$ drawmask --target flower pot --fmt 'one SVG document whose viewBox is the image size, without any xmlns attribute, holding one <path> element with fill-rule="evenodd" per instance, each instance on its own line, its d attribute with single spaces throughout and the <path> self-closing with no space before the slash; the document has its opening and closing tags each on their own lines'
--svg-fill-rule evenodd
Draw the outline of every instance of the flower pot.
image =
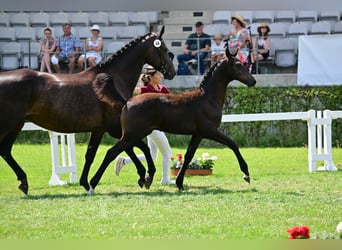
<svg viewBox="0 0 342 250">
<path fill-rule="evenodd" d="M 185 175 L 211 175 L 213 170 L 214 169 L 186 169 Z M 178 167 L 177 169 L 173 168 L 171 170 L 171 175 L 173 176 L 177 176 L 180 169 Z"/>
</svg>

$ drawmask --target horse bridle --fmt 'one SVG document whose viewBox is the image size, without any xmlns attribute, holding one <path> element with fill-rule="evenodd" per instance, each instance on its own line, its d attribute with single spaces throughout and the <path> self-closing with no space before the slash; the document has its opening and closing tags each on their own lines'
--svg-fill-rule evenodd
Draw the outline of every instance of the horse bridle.
<svg viewBox="0 0 342 250">
<path fill-rule="evenodd" d="M 157 69 L 164 75 L 166 72 L 166 65 L 167 63 L 165 59 L 163 58 L 161 48 L 161 44 L 158 48 L 154 43 L 154 47 L 158 50 L 161 64 L 160 69 Z M 164 40 L 157 38 L 161 43 L 164 42 L 162 41 Z"/>
</svg>

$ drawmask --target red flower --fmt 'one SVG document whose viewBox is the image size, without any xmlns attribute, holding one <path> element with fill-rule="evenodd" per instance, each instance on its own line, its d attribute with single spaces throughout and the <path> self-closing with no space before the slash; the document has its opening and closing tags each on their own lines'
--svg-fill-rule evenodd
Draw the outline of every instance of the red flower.
<svg viewBox="0 0 342 250">
<path fill-rule="evenodd" d="M 176 155 L 178 159 L 178 161 L 182 161 L 182 154 L 179 153 L 177 154 Z"/>
<path fill-rule="evenodd" d="M 307 226 L 297 226 L 293 228 L 287 230 L 288 233 L 290 233 L 289 239 L 308 239 L 310 238 L 309 233 L 309 227 Z"/>
</svg>

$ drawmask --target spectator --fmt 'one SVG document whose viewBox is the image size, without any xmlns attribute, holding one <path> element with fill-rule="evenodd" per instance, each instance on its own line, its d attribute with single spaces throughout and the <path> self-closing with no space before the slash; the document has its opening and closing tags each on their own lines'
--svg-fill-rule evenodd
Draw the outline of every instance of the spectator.
<svg viewBox="0 0 342 250">
<path fill-rule="evenodd" d="M 157 158 L 158 150 L 159 149 L 162 155 L 162 177 L 161 184 L 166 185 L 175 184 L 170 178 L 170 169 L 172 153 L 168 140 L 164 132 L 157 130 L 153 130 L 151 134 L 147 136 L 147 140 L 150 150 L 153 161 Z M 145 85 L 135 89 L 134 92 L 135 94 L 154 93 L 162 93 L 166 94 L 170 93 L 167 87 L 161 84 L 162 74 L 153 68 L 148 66 L 145 73 L 141 79 Z M 119 175 L 121 170 L 124 166 L 126 164 L 131 162 L 131 159 L 126 157 L 122 157 L 118 156 L 115 166 L 115 171 L 116 175 Z M 138 155 L 138 159 L 146 161 L 145 155 Z"/>
<path fill-rule="evenodd" d="M 199 66 L 200 74 L 203 74 L 205 69 L 204 64 L 204 60 L 207 56 L 210 49 L 211 44 L 211 40 L 209 35 L 203 32 L 204 25 L 201 21 L 197 21 L 195 25 L 196 29 L 195 33 L 189 35 L 182 50 L 184 54 L 178 54 L 177 59 L 179 64 L 184 64 L 186 60 L 187 61 L 194 59 L 198 60 L 199 58 Z M 198 49 L 198 45 L 199 43 L 199 47 Z"/>
<path fill-rule="evenodd" d="M 258 61 L 262 61 L 267 59 L 269 57 L 270 41 L 271 40 L 269 36 L 270 28 L 267 23 L 263 23 L 258 26 L 257 31 L 258 31 L 258 35 L 257 37 L 253 39 L 253 60 L 252 73 L 256 73 L 255 65 L 254 62 Z"/>
<path fill-rule="evenodd" d="M 103 41 L 102 37 L 99 36 L 100 30 L 99 26 L 94 24 L 91 28 L 91 30 L 92 36 L 86 40 L 85 44 L 85 48 L 86 54 L 81 55 L 78 60 L 78 67 L 81 72 L 84 68 L 85 61 L 84 57 L 86 59 L 89 64 L 89 66 L 94 66 L 99 63 L 102 59 L 102 54 L 101 54 L 103 47 Z"/>
<path fill-rule="evenodd" d="M 40 49 L 42 53 L 41 58 L 41 64 L 40 71 L 45 72 L 46 69 L 49 72 L 47 73 L 52 73 L 51 68 L 50 62 L 51 58 L 51 53 L 52 55 L 56 48 L 56 40 L 53 36 L 52 38 L 52 32 L 50 28 L 45 28 L 43 32 L 44 33 L 44 37 L 40 42 L 41 49 Z"/>
<path fill-rule="evenodd" d="M 212 65 L 221 59 L 222 59 L 225 53 L 224 44 L 222 40 L 222 35 L 220 34 L 216 34 L 214 37 L 214 43 L 211 47 L 211 65 Z"/>
<path fill-rule="evenodd" d="M 228 41 L 229 48 L 232 54 L 238 53 L 236 55 L 242 63 L 246 64 L 248 63 L 249 49 L 249 36 L 246 27 L 246 23 L 243 18 L 244 17 L 237 15 L 235 15 L 231 17 L 232 24 L 234 29 L 225 37 L 225 40 L 229 40 Z"/>
<path fill-rule="evenodd" d="M 59 62 L 60 64 L 60 62 L 69 64 L 69 73 L 72 74 L 74 69 L 75 62 L 77 55 L 80 51 L 80 42 L 79 38 L 75 35 L 71 33 L 71 24 L 66 22 L 63 26 L 63 35 L 61 35 L 57 41 L 57 46 L 55 55 L 54 56 L 53 55 L 51 60 L 57 73 L 61 73 Z"/>
</svg>

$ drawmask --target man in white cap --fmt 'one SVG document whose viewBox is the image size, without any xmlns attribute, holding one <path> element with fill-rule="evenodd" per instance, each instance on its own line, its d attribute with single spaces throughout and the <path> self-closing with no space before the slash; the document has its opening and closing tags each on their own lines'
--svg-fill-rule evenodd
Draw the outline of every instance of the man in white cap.
<svg viewBox="0 0 342 250">
<path fill-rule="evenodd" d="M 56 51 L 54 56 L 53 56 L 51 61 L 57 73 L 61 73 L 59 62 L 63 62 L 68 63 L 69 67 L 69 73 L 72 74 L 74 69 L 75 60 L 80 50 L 80 42 L 79 38 L 75 35 L 71 33 L 71 24 L 66 22 L 63 26 L 63 32 L 64 34 L 59 37 L 56 44 Z"/>
<path fill-rule="evenodd" d="M 100 62 L 101 62 L 102 58 L 101 51 L 102 53 L 103 45 L 103 41 L 102 37 L 99 36 L 100 30 L 99 26 L 95 24 L 91 28 L 92 37 L 86 39 L 85 44 L 85 46 L 86 54 L 81 55 L 79 59 L 78 60 L 78 67 L 81 72 L 84 68 L 85 62 L 85 57 L 90 67 L 91 66 L 94 66 Z"/>
</svg>

